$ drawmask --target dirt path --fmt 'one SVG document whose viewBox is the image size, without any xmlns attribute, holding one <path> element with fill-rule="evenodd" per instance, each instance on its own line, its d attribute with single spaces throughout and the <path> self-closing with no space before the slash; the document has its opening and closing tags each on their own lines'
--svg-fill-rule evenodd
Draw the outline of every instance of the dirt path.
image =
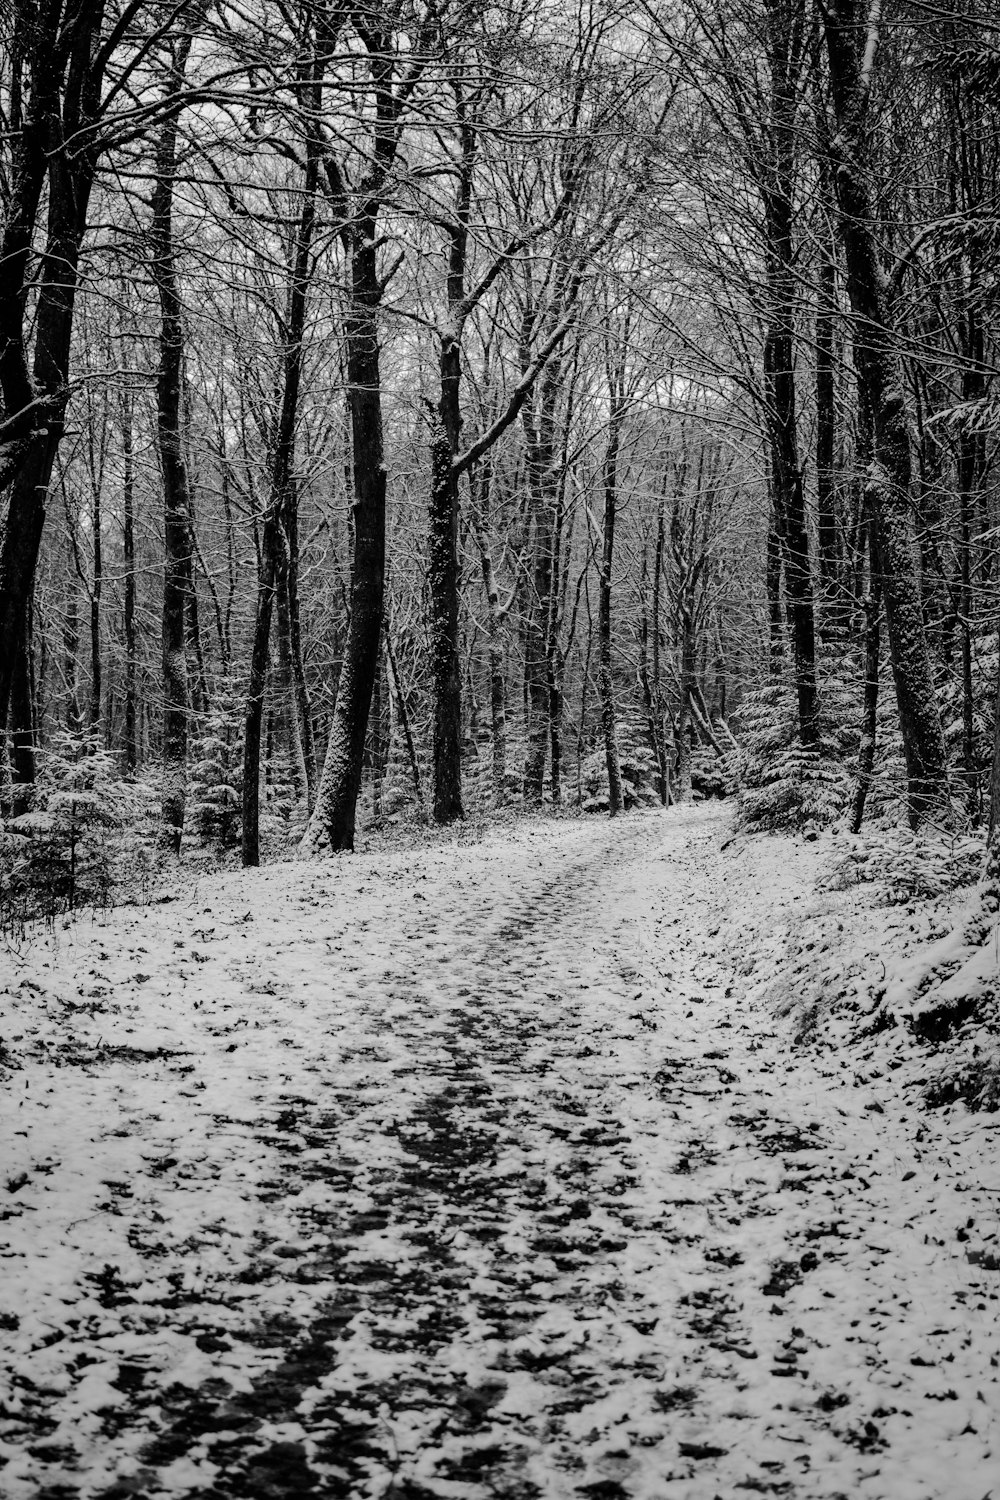
<svg viewBox="0 0 1000 1500">
<path fill-rule="evenodd" d="M 176 1026 L 166 1056 L 90 1058 L 92 1111 L 110 1111 L 93 1140 L 141 1139 L 148 1182 L 104 1178 L 109 1240 L 93 1229 L 84 1299 L 23 1376 L 0 1428 L 0 1482 L 13 1497 L 289 1497 L 647 1497 L 780 1496 L 982 1500 L 1000 1480 L 997 1277 L 976 1277 L 952 1241 L 978 1190 L 914 1140 L 915 1118 L 902 1101 L 859 1090 L 838 1065 L 794 1056 L 773 1024 L 741 1006 L 733 971 L 741 902 L 755 873 L 720 854 L 720 820 L 709 814 L 544 828 L 504 844 L 276 872 L 199 894 L 187 927 L 163 912 L 144 927 L 96 931 L 106 983 L 133 968 L 139 935 Z M 58 1356 L 66 1387 L 46 1388 L 42 1363 Z M 159 942 L 185 932 L 165 973 Z M 60 1305 L 74 1306 L 65 1272 Z"/>
</svg>

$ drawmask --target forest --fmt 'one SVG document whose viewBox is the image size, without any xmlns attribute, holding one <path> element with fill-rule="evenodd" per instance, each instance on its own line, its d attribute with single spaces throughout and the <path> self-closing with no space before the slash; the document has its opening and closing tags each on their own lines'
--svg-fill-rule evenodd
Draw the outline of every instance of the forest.
<svg viewBox="0 0 1000 1500">
<path fill-rule="evenodd" d="M 352 849 L 357 825 L 422 815 L 443 824 L 515 803 L 608 809 L 741 791 L 745 821 L 766 827 L 865 819 L 974 830 L 992 826 L 997 641 L 995 603 L 997 186 L 1000 55 L 988 7 L 912 4 L 869 18 L 858 4 L 734 0 L 720 7 L 513 5 L 62 4 L 17 0 L 3 21 L 0 297 L 0 658 L 5 880 L 12 903 L 67 879 L 68 846 L 99 885 L 165 850 L 204 857 L 238 848 L 245 866 L 293 847 Z"/>
<path fill-rule="evenodd" d="M 0 1492 L 6 1500 L 839 1500 L 990 1500 L 1000 1472 L 1000 18 L 977 0 L 0 0 Z"/>
</svg>

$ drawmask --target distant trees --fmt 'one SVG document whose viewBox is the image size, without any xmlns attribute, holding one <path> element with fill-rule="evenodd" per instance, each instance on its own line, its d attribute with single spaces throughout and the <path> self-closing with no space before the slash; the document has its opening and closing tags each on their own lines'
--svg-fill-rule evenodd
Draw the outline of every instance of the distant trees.
<svg viewBox="0 0 1000 1500">
<path fill-rule="evenodd" d="M 814 10 L 803 0 L 689 0 L 668 16 L 644 6 L 480 8 L 462 0 L 439 6 L 136 5 L 16 4 L 4 11 L 0 82 L 0 800 L 11 814 L 65 726 L 81 757 L 103 747 L 128 777 L 153 779 L 161 842 L 177 851 L 239 839 L 249 865 L 280 843 L 352 849 L 360 816 L 393 818 L 408 803 L 443 823 L 510 801 L 608 807 L 684 799 L 732 784 L 744 711 L 772 716 L 760 739 L 776 762 L 772 808 L 808 805 L 785 792 L 784 774 L 855 786 L 854 822 L 900 791 L 912 822 L 982 816 L 994 735 L 996 536 L 996 220 L 1000 111 L 986 11 L 956 0 L 915 26 L 903 0 L 879 24 L 846 0 Z M 893 672 L 895 705 L 877 698 L 885 668 Z"/>
</svg>

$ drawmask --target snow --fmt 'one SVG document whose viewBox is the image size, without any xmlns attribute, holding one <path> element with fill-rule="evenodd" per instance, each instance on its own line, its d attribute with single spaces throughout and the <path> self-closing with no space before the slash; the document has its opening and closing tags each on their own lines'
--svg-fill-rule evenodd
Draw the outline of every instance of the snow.
<svg viewBox="0 0 1000 1500">
<path fill-rule="evenodd" d="M 732 839 L 726 809 L 706 806 L 603 820 L 528 820 L 482 835 L 474 828 L 426 845 L 195 880 L 178 901 L 80 919 L 10 954 L 2 1005 L 4 1158 L 0 1174 L 0 1492 L 14 1500 L 44 1496 L 280 1494 L 589 1497 L 688 1500 L 756 1493 L 810 1500 L 981 1500 L 1000 1487 L 1000 1174 L 996 1117 L 921 1108 L 925 1053 L 888 1031 L 858 1050 L 835 1010 L 823 1021 L 833 1046 L 793 1046 L 812 997 L 840 966 L 842 992 L 867 993 L 871 955 L 861 939 L 862 898 L 821 888 L 831 849 L 785 838 Z M 864 929 L 887 940 L 889 916 Z"/>
</svg>

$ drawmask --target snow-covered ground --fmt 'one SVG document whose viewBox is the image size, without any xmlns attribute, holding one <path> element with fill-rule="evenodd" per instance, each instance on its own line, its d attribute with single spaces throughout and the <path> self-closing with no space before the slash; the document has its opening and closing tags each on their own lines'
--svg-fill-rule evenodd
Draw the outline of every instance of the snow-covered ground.
<svg viewBox="0 0 1000 1500">
<path fill-rule="evenodd" d="M 4 959 L 0 1201 L 0 1493 L 12 1500 L 129 1496 L 564 1497 L 729 1500 L 752 1493 L 806 1500 L 980 1500 L 1000 1495 L 1000 1139 L 996 1116 L 922 1110 L 915 1085 L 924 1061 L 875 1036 L 867 1069 L 856 1053 L 794 1050 L 766 982 L 812 921 L 837 931 L 837 899 L 815 895 L 822 849 L 787 839 L 731 840 L 724 808 L 572 822 L 528 821 L 490 835 L 203 880 L 173 903 L 82 919 Z"/>
</svg>

